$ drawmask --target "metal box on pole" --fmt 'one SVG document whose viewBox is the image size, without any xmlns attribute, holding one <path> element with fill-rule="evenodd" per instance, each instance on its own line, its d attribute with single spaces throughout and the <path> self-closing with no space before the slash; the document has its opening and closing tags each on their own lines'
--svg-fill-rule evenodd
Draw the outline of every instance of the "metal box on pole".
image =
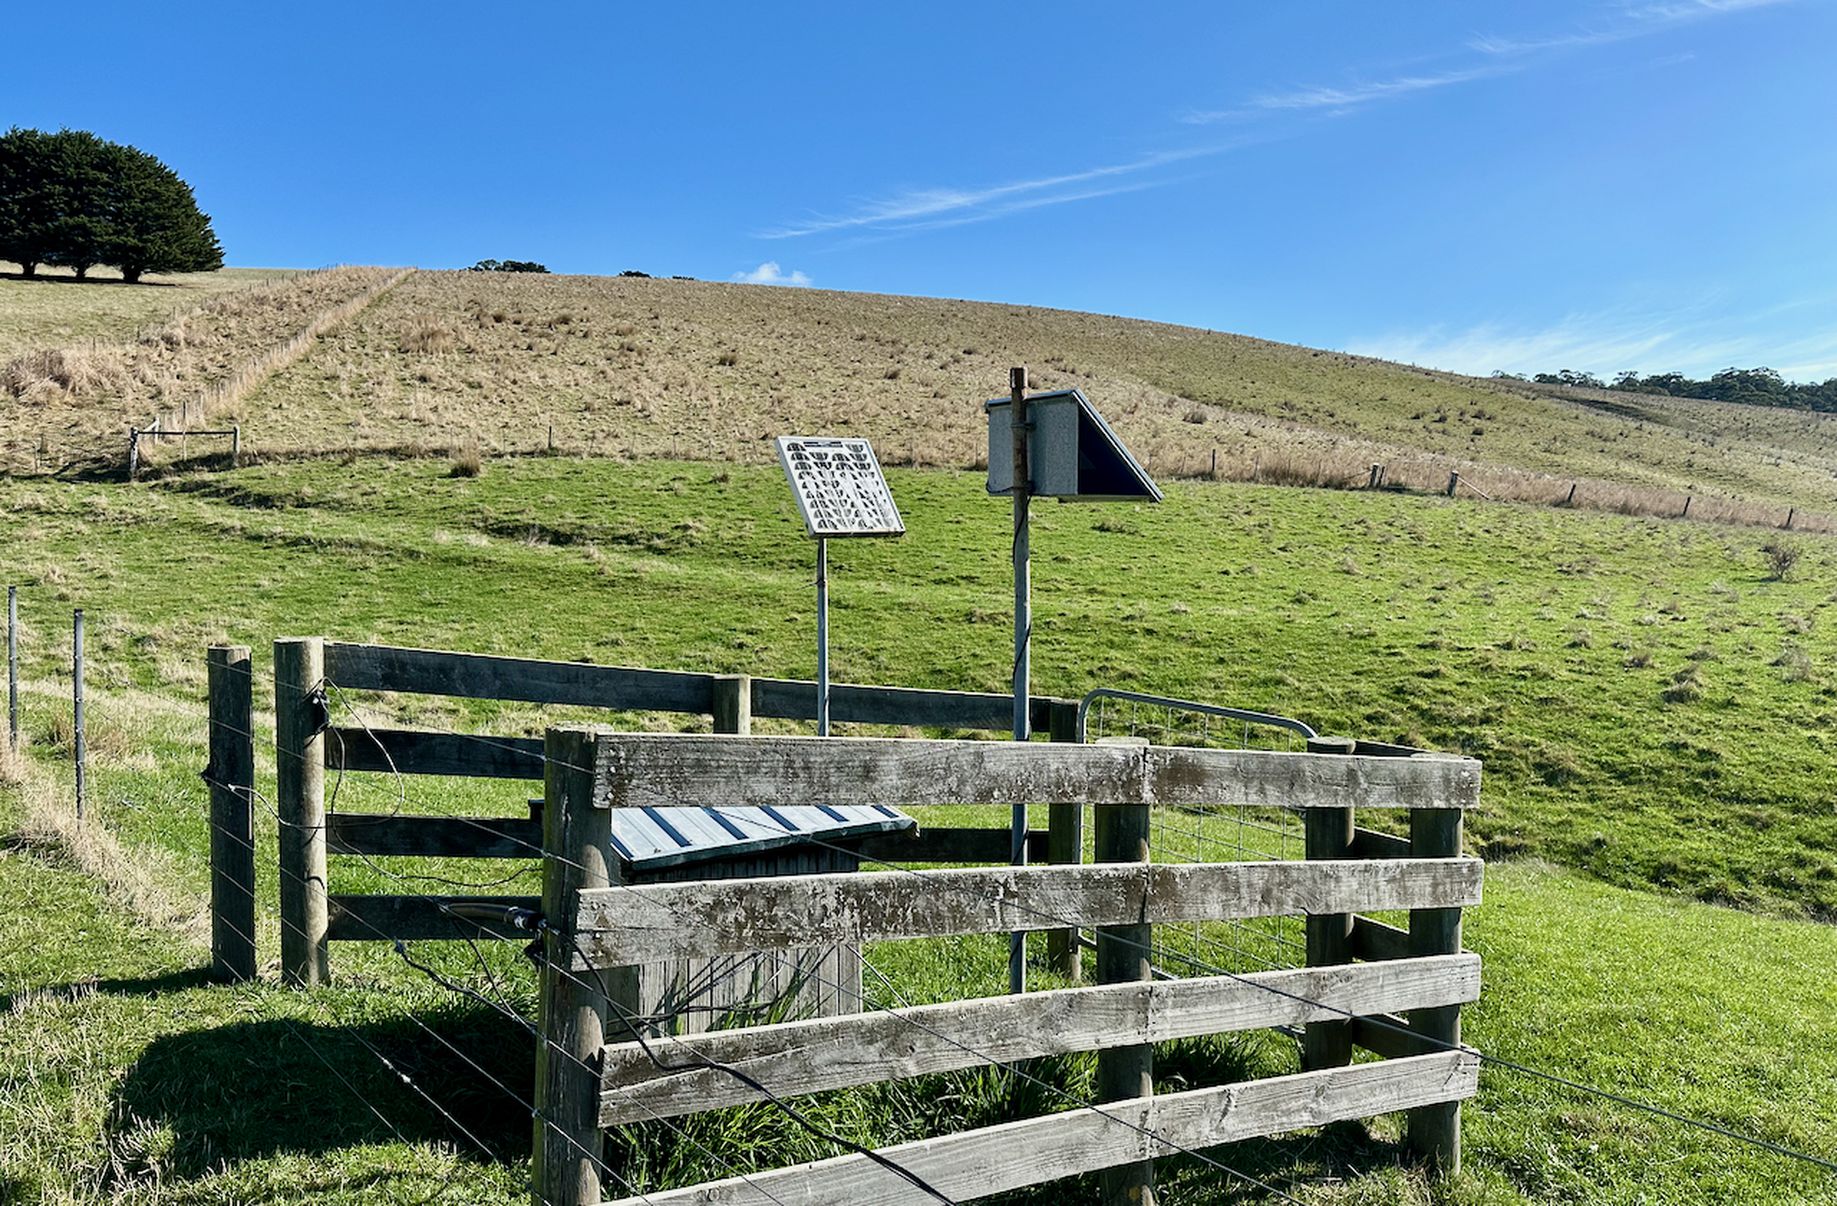
<svg viewBox="0 0 1837 1206">
<path fill-rule="evenodd" d="M 1081 391 L 1075 389 L 1028 395 L 1024 366 L 1010 369 L 1010 396 L 985 402 L 988 419 L 988 493 L 1010 496 L 1013 502 L 1014 653 L 1015 741 L 1029 741 L 1031 609 L 1029 500 L 1034 496 L 1087 501 L 1161 501 L 1161 491 Z M 1025 990 L 1025 934 L 1009 935 L 1009 992 Z M 1015 804 L 1011 821 L 1013 863 L 1025 864 L 1026 804 Z"/>
</svg>

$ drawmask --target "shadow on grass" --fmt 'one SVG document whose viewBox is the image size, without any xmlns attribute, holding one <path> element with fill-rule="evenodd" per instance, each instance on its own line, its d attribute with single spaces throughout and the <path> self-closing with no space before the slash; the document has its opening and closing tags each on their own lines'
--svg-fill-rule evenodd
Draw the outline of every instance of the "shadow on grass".
<svg viewBox="0 0 1837 1206">
<path fill-rule="evenodd" d="M 28 275 L 20 271 L 0 272 L 0 279 L 42 284 L 77 286 L 113 286 L 133 288 L 177 287 L 176 282 L 145 280 L 131 282 L 119 277 L 90 277 L 78 278 L 72 275 L 54 274 L 36 274 Z"/>
<path fill-rule="evenodd" d="M 213 982 L 211 971 L 207 966 L 142 977 L 91 979 L 25 989 L 0 995 L 0 1015 L 9 1014 L 30 1000 L 43 998 L 72 1001 L 92 996 L 156 996 L 202 986 Z"/>
<path fill-rule="evenodd" d="M 501 1015 L 479 1007 L 419 1012 L 420 1025 L 408 1018 L 335 1025 L 284 1019 L 237 1023 L 164 1036 L 147 1046 L 113 1094 L 106 1131 L 118 1182 L 137 1182 L 141 1176 L 194 1178 L 239 1162 L 285 1153 L 317 1154 L 374 1142 L 445 1143 L 466 1157 L 507 1163 L 528 1158 L 530 1138 L 530 1101 L 534 1064 L 534 1040 Z M 157 1152 L 147 1151 L 149 1134 L 158 1135 Z"/>
</svg>

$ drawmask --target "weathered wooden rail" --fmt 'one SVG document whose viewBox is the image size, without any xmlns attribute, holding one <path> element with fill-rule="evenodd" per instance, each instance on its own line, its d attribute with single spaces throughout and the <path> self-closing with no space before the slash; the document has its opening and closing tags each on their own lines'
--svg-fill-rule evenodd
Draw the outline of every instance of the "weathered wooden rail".
<svg viewBox="0 0 1837 1206">
<path fill-rule="evenodd" d="M 603 709 L 707 716 L 717 733 L 747 734 L 755 717 L 807 721 L 816 716 L 816 684 L 806 681 L 620 667 L 344 642 L 306 636 L 274 644 L 277 801 L 280 822 L 281 975 L 292 985 L 315 986 L 330 974 L 330 942 L 518 936 L 507 923 L 452 913 L 458 903 L 534 907 L 536 898 L 344 894 L 328 890 L 328 856 L 536 859 L 542 852 L 542 809 L 520 816 L 385 815 L 326 811 L 326 773 L 375 773 L 542 782 L 547 770 L 541 739 L 370 727 L 340 722 L 327 691 L 384 691 Z M 213 870 L 218 972 L 243 979 L 254 973 L 255 852 L 251 835 L 254 776 L 249 658 L 247 647 L 221 646 L 210 650 L 214 823 Z M 1008 731 L 1013 701 L 1006 695 L 838 684 L 831 686 L 831 718 L 842 724 Z M 855 846 L 865 858 L 920 863 L 1009 862 L 1012 850 L 1008 828 L 923 827 L 919 831 L 862 837 Z M 1027 858 L 1078 861 L 1082 851 L 1081 816 L 1074 810 L 1053 810 L 1050 829 L 1028 834 Z M 1031 703 L 1038 728 L 1061 741 L 1076 740 L 1076 701 L 1038 697 Z"/>
<path fill-rule="evenodd" d="M 1105 1203 L 1151 1203 L 1154 1158 L 1177 1151 L 1406 1110 L 1410 1147 L 1445 1171 L 1459 1167 L 1459 1102 L 1477 1091 L 1478 1056 L 1458 1046 L 1459 1008 L 1479 995 L 1479 959 L 1459 950 L 1460 911 L 1479 900 L 1482 864 L 1459 853 L 1461 814 L 1478 802 L 1480 766 L 1469 759 L 1362 755 L 1350 740 L 1305 753 L 944 741 L 622 734 L 582 727 L 549 731 L 544 826 L 543 952 L 532 1190 L 538 1202 L 566 1206 L 601 1202 L 601 1128 L 763 1099 L 735 1076 L 675 1055 L 661 1069 L 638 1040 L 632 963 L 833 941 L 891 941 L 961 934 L 1096 927 L 1099 985 L 735 1029 L 672 1041 L 745 1072 L 776 1095 L 792 1095 L 1070 1052 L 1097 1052 L 1099 1102 L 1089 1107 L 900 1145 L 881 1152 L 953 1200 L 975 1199 L 1071 1175 L 1099 1172 Z M 735 806 L 1037 803 L 1094 811 L 1098 865 L 976 868 L 625 886 L 604 854 L 613 809 L 713 799 Z M 1312 835 L 1307 861 L 1157 865 L 1146 861 L 1150 809 L 1219 802 L 1303 809 Z M 1160 982 L 1149 979 L 1155 924 L 1302 914 L 1310 918 L 1309 968 Z M 936 1200 L 867 1157 L 853 1155 L 625 1199 L 620 1205 L 922 1203 Z M 1274 1024 L 1309 1028 L 1300 1073 L 1158 1096 L 1152 1092 L 1152 1043 Z M 1361 806 L 1409 810 L 1410 840 L 1355 828 L 1351 815 Z M 1361 910 L 1409 910 L 1408 932 L 1355 918 Z M 1354 1042 L 1385 1058 L 1352 1064 Z"/>
</svg>

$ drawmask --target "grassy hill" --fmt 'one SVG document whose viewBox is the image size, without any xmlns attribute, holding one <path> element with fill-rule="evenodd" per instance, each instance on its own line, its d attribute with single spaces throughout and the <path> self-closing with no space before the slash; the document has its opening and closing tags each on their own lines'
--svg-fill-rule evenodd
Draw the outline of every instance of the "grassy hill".
<svg viewBox="0 0 1837 1206">
<path fill-rule="evenodd" d="M 117 892 L 176 935 L 205 887 L 200 647 L 240 639 L 257 647 L 258 700 L 266 690 L 266 642 L 283 631 L 788 677 L 809 672 L 809 554 L 775 469 L 563 458 L 495 460 L 478 479 L 450 477 L 444 462 L 361 458 L 347 464 L 295 463 L 126 485 L 0 484 L 0 512 L 27 538 L 0 549 L 0 576 L 26 582 L 28 723 L 37 751 L 7 815 L 13 838 L 0 904 L 16 938 L 0 974 L 33 1023 L 0 1046 L 0 1127 L 14 1182 L 80 1201 L 296 1200 L 295 1179 L 338 1201 L 435 1200 L 518 1201 L 523 1123 L 478 1076 L 439 1058 L 410 1012 L 508 1076 L 529 1065 L 520 1031 L 484 1009 L 453 1001 L 380 949 L 339 948 L 345 988 L 309 999 L 269 987 L 224 991 L 197 978 L 202 952 L 179 937 L 148 944 L 106 909 L 96 921 L 73 866 L 139 869 Z M 1474 844 L 1496 862 L 1468 941 L 1488 959 L 1488 991 L 1467 1032 L 1483 1048 L 1822 1152 L 1830 1067 L 1821 1036 L 1837 930 L 1680 900 L 1678 895 L 1827 919 L 1837 904 L 1837 838 L 1829 812 L 1833 548 L 1815 536 L 1794 579 L 1770 581 L 1747 531 L 1414 496 L 1176 482 L 1162 507 L 1044 508 L 1036 543 L 1036 671 L 1041 690 L 1074 694 L 1107 683 L 1282 710 L 1334 730 L 1462 749 L 1488 760 Z M 903 542 L 839 547 L 832 560 L 836 672 L 849 679 L 996 690 L 1006 667 L 1005 513 L 973 474 L 895 469 L 891 478 L 912 532 Z M 1443 1203 L 1829 1201 L 1822 1175 L 1610 1105 L 1497 1071 L 1469 1118 L 1471 1175 Z M 1314 1203 L 1430 1202 L 1428 1189 L 1393 1170 L 1383 1126 L 1368 1137 L 1240 1146 L 1228 1158 Z M 122 854 L 86 850 L 62 813 L 62 628 L 74 602 L 90 609 L 94 817 Z M 858 1138 L 886 1141 L 927 1125 L 926 1100 L 951 1100 L 959 1123 L 1014 1107 L 1006 1089 L 961 1079 L 889 1097 L 841 1096 L 821 1116 Z M 346 778 L 342 809 L 499 812 L 517 807 L 521 788 Z M 375 698 L 352 701 L 367 719 L 538 733 L 549 718 L 533 708 Z M 697 1133 L 732 1159 L 819 1153 L 758 1110 Z M 414 1070 L 496 1148 L 486 1161 L 375 1065 L 354 1032 Z M 707 1174 L 711 1157 L 662 1135 L 622 1156 L 653 1185 Z M 391 1123 L 370 1117 L 288 1027 L 348 1065 Z M 1199 1168 L 1168 1170 L 1192 1203 L 1246 1200 Z M 1293 1054 L 1259 1042 L 1215 1053 L 1244 1072 L 1281 1070 Z M 529 971 L 509 948 L 492 954 L 494 974 L 517 1005 L 531 1007 Z M 236 1053 L 252 1042 L 275 1049 L 283 1075 L 251 1085 Z M 335 860 L 333 890 L 388 890 L 388 880 L 353 860 Z M 477 981 L 470 954 L 418 947 L 449 975 Z M 934 991 L 962 991 L 920 965 L 904 969 Z M 977 963 L 993 991 L 1002 963 L 993 948 Z M 263 903 L 263 951 L 274 952 L 272 903 Z M 309 1125 L 297 1094 L 331 1103 Z M 476 866 L 427 869 L 475 879 Z"/>
<path fill-rule="evenodd" d="M 1209 470 L 1216 451 L 1224 477 L 1291 476 L 1317 481 L 1364 481 L 1372 461 L 1389 463 L 1393 481 L 1439 488 L 1455 466 L 1489 493 L 1551 498 L 1577 477 L 1827 509 L 1837 504 L 1837 418 L 1641 398 L 1636 408 L 1598 398 L 1556 398 L 1521 384 L 1485 381 L 1226 334 L 1111 317 L 982 303 L 659 280 L 422 272 L 330 340 L 307 368 L 252 398 L 246 421 L 272 447 L 408 447 L 473 439 L 503 451 L 543 447 L 551 422 L 563 447 L 591 452 L 764 462 L 769 437 L 790 427 L 845 428 L 875 437 L 889 462 L 973 467 L 986 453 L 979 401 L 1004 391 L 1008 365 L 1029 364 L 1036 388 L 1080 387 L 1096 400 L 1154 472 L 1173 477 Z"/>
<path fill-rule="evenodd" d="M 1554 501 L 1580 479 L 1580 504 L 1671 515 L 1694 493 L 1693 514 L 1780 523 L 1786 508 L 1837 513 L 1837 417 L 1482 380 L 1227 334 L 1096 315 L 994 304 L 668 280 L 420 271 L 323 339 L 304 365 L 214 409 L 212 419 L 241 422 L 256 454 L 440 451 L 469 441 L 502 453 L 546 449 L 551 429 L 563 449 L 605 455 L 766 462 L 769 438 L 790 428 L 844 428 L 874 437 L 887 463 L 976 467 L 986 448 L 978 402 L 1004 390 L 1008 365 L 1029 364 L 1036 388 L 1082 387 L 1156 474 L 1289 482 L 1340 485 L 1366 482 L 1370 464 L 1384 462 L 1392 484 L 1439 490 L 1454 469 L 1487 496 Z M 209 364 L 152 364 L 135 351 L 139 395 L 126 401 L 123 388 L 73 385 L 13 403 L 1 389 L 17 466 L 33 433 L 50 429 L 68 459 L 86 434 L 112 450 L 115 431 L 211 379 Z M 245 352 L 372 283 L 344 271 L 271 293 L 270 325 L 231 338 Z M 88 304 L 73 287 L 0 279 L 0 314 Z"/>
<path fill-rule="evenodd" d="M 170 322 L 223 295 L 297 275 L 289 270 L 230 268 L 208 273 L 146 275 L 140 285 L 126 285 L 112 269 L 95 267 L 86 282 L 78 282 L 68 270 L 41 265 L 35 280 L 19 278 L 17 265 L 0 261 L 0 365 L 22 354 L 41 349 L 129 341 L 147 327 Z"/>
<path fill-rule="evenodd" d="M 1046 385 L 1081 384 L 1162 471 L 1241 438 L 1232 456 L 1435 460 L 1485 446 L 1496 481 L 1535 473 L 1557 451 L 1658 491 L 1699 484 L 1676 474 L 1712 462 L 1745 497 L 1813 506 L 1824 420 L 1687 403 L 1562 398 L 1229 336 L 1050 311 L 675 282 L 413 273 L 223 409 L 271 459 L 239 470 L 170 464 L 144 483 L 0 475 L 0 580 L 23 585 L 28 753 L 0 768 L 0 1202 L 522 1202 L 528 1120 L 497 1088 L 442 1054 L 432 1030 L 525 1091 L 532 1053 L 514 1022 L 431 984 L 385 949 L 338 948 L 339 986 L 315 995 L 207 983 L 195 918 L 207 885 L 202 648 L 215 640 L 254 645 L 260 710 L 272 638 L 303 633 L 605 662 L 803 677 L 811 671 L 810 552 L 762 438 L 797 426 L 873 433 L 888 456 L 909 536 L 832 550 L 834 664 L 838 679 L 999 691 L 1008 670 L 1007 512 L 981 486 L 977 403 L 1020 361 Z M 1486 989 L 1465 1034 L 1481 1048 L 1830 1158 L 1829 968 L 1837 957 L 1837 762 L 1837 543 L 1799 534 L 1794 572 L 1770 574 L 1760 531 L 1473 499 L 1174 480 L 1162 506 L 1037 507 L 1035 679 L 1040 691 L 1072 695 L 1106 684 L 1286 712 L 1326 730 L 1457 750 L 1485 758 L 1484 803 L 1468 834 L 1492 865 L 1466 940 L 1487 959 Z M 1219 1153 L 1315 1206 L 1837 1201 L 1829 1174 L 1499 1070 L 1468 1114 L 1469 1175 L 1442 1191 L 1394 1168 L 1390 1121 Z M 824 1123 L 869 1143 L 1020 1109 L 1012 1077 L 957 1077 L 816 1102 Z M 193 383 L 389 278 L 353 270 L 275 283 L 235 322 L 200 319 Z M 524 786 L 351 775 L 339 787 L 346 810 L 497 813 L 520 809 Z M 536 735 L 566 711 L 379 696 L 348 701 L 368 720 Z M 69 818 L 67 626 L 72 605 L 88 610 L 92 817 Z M 714 1116 L 694 1141 L 760 1164 L 826 1153 L 769 1110 Z M 1003 962 L 992 946 L 963 965 L 870 950 L 915 996 L 995 990 Z M 529 1012 L 534 984 L 511 943 L 486 953 L 491 981 L 463 947 L 417 943 L 416 956 Z M 693 1143 L 648 1133 L 614 1155 L 642 1184 L 683 1183 L 716 1167 Z M 1291 1067 L 1291 1046 L 1259 1037 L 1181 1055 L 1250 1075 Z M 9 413 L 84 436 L 84 393 L 42 389 Z M 1198 1166 L 1171 1164 L 1175 1202 L 1258 1201 Z M 373 1058 L 372 1043 L 486 1143 L 482 1153 Z M 333 890 L 389 890 L 385 871 L 337 858 Z M 262 956 L 275 954 L 274 870 L 261 860 Z M 471 879 L 528 871 L 437 863 L 396 868 Z M 444 450 L 476 440 L 483 476 L 453 476 Z M 1076 1185 L 1015 1197 L 1011 1206 L 1077 1200 Z M 1090 1070 L 1072 1060 L 1053 1071 L 1076 1089 Z M 274 850 L 273 818 L 258 813 L 259 850 Z M 553 421 L 564 456 L 538 456 Z"/>
</svg>

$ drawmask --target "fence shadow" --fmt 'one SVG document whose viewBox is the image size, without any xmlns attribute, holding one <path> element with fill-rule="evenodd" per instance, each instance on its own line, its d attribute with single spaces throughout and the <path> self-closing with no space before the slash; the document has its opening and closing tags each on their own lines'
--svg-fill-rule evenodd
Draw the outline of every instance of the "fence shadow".
<svg viewBox="0 0 1837 1206">
<path fill-rule="evenodd" d="M 35 999 L 76 1000 L 95 995 L 110 996 L 155 996 L 202 986 L 213 982 L 212 972 L 207 966 L 142 977 L 87 979 L 63 984 L 30 987 L 0 994 L 0 1015 L 8 1015 Z"/>
<path fill-rule="evenodd" d="M 237 1162 L 285 1153 L 310 1155 L 377 1141 L 444 1142 L 466 1157 L 482 1160 L 481 1142 L 497 1162 L 527 1159 L 530 1141 L 530 1101 L 534 1061 L 534 1039 L 508 1019 L 482 1007 L 417 1011 L 427 1029 L 406 1017 L 341 1025 L 301 1020 L 261 1020 L 165 1035 L 149 1044 L 114 1093 L 105 1129 L 118 1183 L 134 1183 L 153 1166 L 137 1167 L 138 1137 L 155 1128 L 171 1130 L 157 1156 L 157 1174 L 164 1178 L 192 1179 Z"/>
</svg>

